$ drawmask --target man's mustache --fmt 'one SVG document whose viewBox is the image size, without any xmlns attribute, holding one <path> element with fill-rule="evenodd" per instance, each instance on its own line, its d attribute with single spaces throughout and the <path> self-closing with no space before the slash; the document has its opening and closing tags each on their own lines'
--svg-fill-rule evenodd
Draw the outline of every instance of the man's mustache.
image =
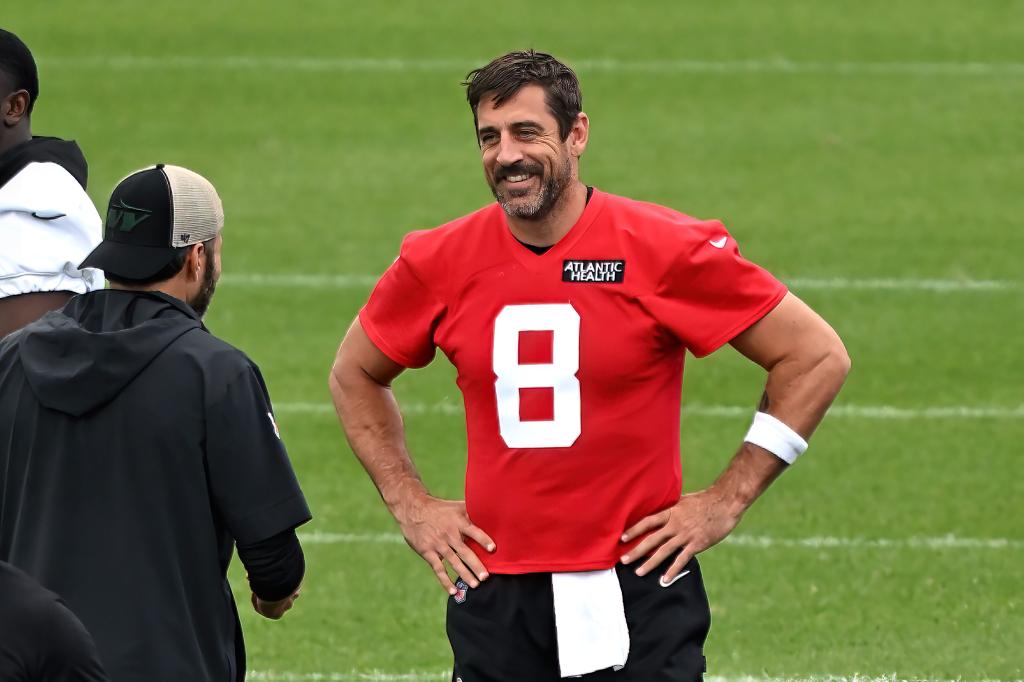
<svg viewBox="0 0 1024 682">
<path fill-rule="evenodd" d="M 536 175 L 541 175 L 543 172 L 543 167 L 539 164 L 529 164 L 522 162 L 518 162 L 508 166 L 502 166 L 498 168 L 495 174 L 495 180 L 500 181 L 505 180 L 509 177 L 525 174 Z"/>
</svg>

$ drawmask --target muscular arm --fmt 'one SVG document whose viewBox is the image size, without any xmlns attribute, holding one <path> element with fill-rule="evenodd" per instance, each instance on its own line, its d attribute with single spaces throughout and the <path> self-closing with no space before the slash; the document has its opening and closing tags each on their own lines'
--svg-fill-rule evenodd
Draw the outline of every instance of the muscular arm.
<svg viewBox="0 0 1024 682">
<path fill-rule="evenodd" d="M 402 418 L 389 384 L 405 369 L 390 359 L 373 344 L 357 319 L 353 323 L 340 346 L 328 381 L 336 409 L 350 445 L 376 486 L 389 510 L 398 522 L 407 541 L 430 565 L 442 586 L 452 595 L 456 590 L 445 567 L 446 561 L 472 588 L 487 577 L 486 569 L 475 554 L 463 541 L 463 536 L 471 537 L 489 551 L 494 551 L 494 543 L 486 533 L 470 522 L 463 501 L 442 500 L 431 496 L 422 481 L 408 452 Z"/>
<path fill-rule="evenodd" d="M 843 384 L 850 367 L 850 360 L 839 337 L 825 321 L 793 294 L 788 294 L 776 308 L 731 342 L 738 351 L 767 370 L 767 383 L 758 410 L 771 414 L 808 440 Z M 734 528 L 749 507 L 786 468 L 786 463 L 768 451 L 744 442 L 725 470 L 709 488 L 683 497 L 674 507 L 644 519 L 624 533 L 623 540 L 628 541 L 649 532 L 648 536 L 622 560 L 627 564 L 651 553 L 650 559 L 637 570 L 642 575 L 652 570 L 674 552 L 681 550 L 662 580 L 670 583 L 693 555 L 718 543 Z"/>
<path fill-rule="evenodd" d="M 405 369 L 382 353 L 370 340 L 357 319 L 353 323 L 339 348 L 329 379 L 330 388 L 335 406 L 350 446 L 370 476 L 392 514 L 398 514 L 403 503 L 412 496 L 426 495 L 427 491 L 408 453 L 401 414 L 391 388 L 391 382 Z"/>
<path fill-rule="evenodd" d="M 763 367 L 768 373 L 766 387 L 757 410 L 773 415 L 808 441 L 840 389 L 850 368 L 850 359 L 840 338 L 824 320 L 793 294 L 789 294 L 774 310 L 732 341 L 732 346 L 749 359 Z M 758 446 L 744 443 L 726 470 L 713 485 L 735 505 L 737 513 L 742 514 L 787 466 L 783 461 Z"/>
<path fill-rule="evenodd" d="M 0 338 L 36 320 L 49 311 L 60 309 L 74 295 L 70 292 L 59 291 L 55 292 L 43 292 L 23 294 L 0 298 Z"/>
</svg>

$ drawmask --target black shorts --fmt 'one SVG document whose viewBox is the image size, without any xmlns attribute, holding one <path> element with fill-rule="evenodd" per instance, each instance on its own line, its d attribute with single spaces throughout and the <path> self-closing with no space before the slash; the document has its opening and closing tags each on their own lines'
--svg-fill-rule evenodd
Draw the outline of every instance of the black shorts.
<svg viewBox="0 0 1024 682">
<path fill-rule="evenodd" d="M 560 682 L 551 578 L 549 572 L 517 575 L 492 575 L 476 589 L 466 589 L 464 593 L 448 599 L 447 632 L 454 654 L 453 682 Z M 693 558 L 685 568 L 691 572 L 666 588 L 660 587 L 659 580 L 668 563 L 642 577 L 635 576 L 635 566 L 617 565 L 630 639 L 629 655 L 625 666 L 621 671 L 602 670 L 576 678 L 587 682 L 676 682 L 701 680 L 705 669 L 703 646 L 710 627 L 710 611 L 697 560 Z"/>
</svg>

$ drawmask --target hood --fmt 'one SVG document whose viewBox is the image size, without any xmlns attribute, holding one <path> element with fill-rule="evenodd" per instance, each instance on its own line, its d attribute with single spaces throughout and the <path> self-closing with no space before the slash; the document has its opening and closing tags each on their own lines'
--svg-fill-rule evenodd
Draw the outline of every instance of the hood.
<svg viewBox="0 0 1024 682">
<path fill-rule="evenodd" d="M 85 190 L 87 185 L 88 167 L 85 157 L 75 141 L 67 141 L 53 137 L 34 137 L 30 140 L 17 145 L 0 154 L 0 187 L 2 187 L 22 170 L 27 165 L 34 162 L 50 162 L 62 166 Z"/>
<path fill-rule="evenodd" d="M 162 293 L 113 290 L 102 290 L 74 297 L 62 310 L 51 312 L 24 328 L 19 346 L 19 357 L 28 383 L 42 405 L 75 416 L 79 416 L 107 404 L 141 373 L 154 359 L 182 335 L 196 329 L 206 331 L 195 312 L 184 302 Z"/>
</svg>

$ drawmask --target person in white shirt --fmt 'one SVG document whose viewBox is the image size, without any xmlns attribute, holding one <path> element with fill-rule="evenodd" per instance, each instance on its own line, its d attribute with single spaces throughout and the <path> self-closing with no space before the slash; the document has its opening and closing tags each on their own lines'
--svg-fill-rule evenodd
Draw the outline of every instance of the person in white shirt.
<svg viewBox="0 0 1024 682">
<path fill-rule="evenodd" d="M 103 272 L 92 268 L 80 269 L 78 265 L 102 239 L 101 219 L 86 192 L 88 167 L 84 156 L 76 143 L 52 137 L 33 137 L 30 126 L 31 113 L 39 92 L 36 64 L 28 47 L 13 33 L 0 28 L 0 338 L 38 318 L 48 311 L 61 308 L 73 295 L 103 288 Z"/>
</svg>

